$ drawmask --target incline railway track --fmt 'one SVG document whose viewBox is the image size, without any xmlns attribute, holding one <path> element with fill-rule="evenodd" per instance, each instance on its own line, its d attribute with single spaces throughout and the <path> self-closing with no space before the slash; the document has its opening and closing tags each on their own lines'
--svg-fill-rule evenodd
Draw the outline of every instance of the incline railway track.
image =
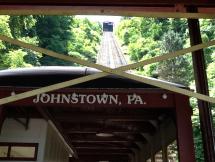
<svg viewBox="0 0 215 162">
<path fill-rule="evenodd" d="M 123 54 L 115 38 L 114 37 L 112 32 L 103 32 L 103 36 L 99 53 L 98 52 L 97 63 L 111 68 L 116 68 L 127 64 L 127 63 Z"/>
</svg>

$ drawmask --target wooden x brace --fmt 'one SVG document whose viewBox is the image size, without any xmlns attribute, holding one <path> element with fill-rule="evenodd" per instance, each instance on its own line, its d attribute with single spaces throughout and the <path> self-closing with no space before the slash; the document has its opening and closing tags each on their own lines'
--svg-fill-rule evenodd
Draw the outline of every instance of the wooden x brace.
<svg viewBox="0 0 215 162">
<path fill-rule="evenodd" d="M 193 92 L 189 90 L 180 88 L 158 80 L 151 78 L 134 75 L 128 73 L 124 71 L 141 66 L 144 66 L 153 63 L 176 57 L 182 55 L 208 47 L 215 45 L 215 40 L 211 41 L 180 50 L 175 52 L 171 52 L 166 54 L 149 59 L 145 60 L 129 65 L 124 66 L 114 69 L 109 68 L 104 66 L 92 63 L 75 57 L 68 56 L 42 48 L 26 43 L 10 38 L 6 36 L 0 35 L 0 40 L 2 40 L 18 46 L 33 50 L 34 51 L 48 55 L 57 58 L 67 61 L 75 62 L 76 63 L 101 70 L 102 72 L 86 76 L 75 79 L 52 85 L 41 88 L 26 92 L 11 96 L 0 99 L 0 105 L 20 100 L 29 97 L 40 94 L 63 88 L 92 80 L 106 76 L 110 74 L 114 74 L 117 75 L 144 83 L 171 91 L 199 99 L 208 102 L 215 103 L 215 98 L 205 95 L 198 93 Z"/>
</svg>

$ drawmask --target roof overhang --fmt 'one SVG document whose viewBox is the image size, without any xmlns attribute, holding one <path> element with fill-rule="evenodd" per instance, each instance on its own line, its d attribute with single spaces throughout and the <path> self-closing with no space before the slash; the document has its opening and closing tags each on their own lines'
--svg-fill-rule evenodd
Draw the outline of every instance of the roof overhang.
<svg viewBox="0 0 215 162">
<path fill-rule="evenodd" d="M 75 0 L 71 1 L 67 0 L 57 0 L 53 1 L 49 0 L 34 0 L 30 1 L 24 0 L 25 1 L 5 0 L 0 1 L 0 14 L 17 15 L 105 15 L 128 16 L 133 16 L 156 17 L 170 17 L 177 18 L 181 17 L 188 18 L 213 18 L 215 17 L 210 15 L 215 13 L 215 1 L 209 0 L 193 0 L 189 1 L 185 0 L 135 0 L 131 1 L 127 0 L 119 0 L 113 1 L 103 0 L 105 1 L 93 0 L 89 1 L 85 0 Z M 196 12 L 207 15 L 197 15 L 187 14 L 190 7 L 196 8 Z"/>
<path fill-rule="evenodd" d="M 191 1 L 183 0 L 131 0 L 117 0 L 113 1 L 107 0 L 100 1 L 100 0 L 57 0 L 30 0 L 32 1 L 24 0 L 2 0 L 0 3 L 0 4 L 9 5 L 33 5 L 33 6 L 37 5 L 41 5 L 60 6 L 64 6 L 62 5 L 69 6 L 144 6 L 148 5 L 155 6 L 169 6 L 177 4 L 193 5 L 198 6 L 205 6 L 210 7 L 211 5 L 215 5 L 215 2 L 212 0 L 189 0 Z"/>
</svg>

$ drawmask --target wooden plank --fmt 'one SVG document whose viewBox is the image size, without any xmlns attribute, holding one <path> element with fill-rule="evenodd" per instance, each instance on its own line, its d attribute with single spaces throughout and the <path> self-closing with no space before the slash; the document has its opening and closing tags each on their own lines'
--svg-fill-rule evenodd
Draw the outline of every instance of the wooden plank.
<svg viewBox="0 0 215 162">
<path fill-rule="evenodd" d="M 79 122 L 79 121 L 83 123 L 84 122 L 90 122 L 95 121 L 93 122 L 103 121 L 105 121 L 103 120 L 112 122 L 125 121 L 136 122 L 134 121 L 143 122 L 149 120 L 157 120 L 158 118 L 162 113 L 160 114 L 153 111 L 149 113 L 147 112 L 140 114 L 134 114 L 136 115 L 128 114 L 122 114 L 124 113 L 116 114 L 98 113 L 94 112 L 92 113 L 86 112 L 88 113 L 79 113 L 71 112 L 73 115 L 72 119 L 71 116 L 69 112 L 63 113 L 59 112 L 55 115 L 55 119 L 61 122 Z M 163 114 L 165 114 L 164 112 Z"/>
<path fill-rule="evenodd" d="M 90 147 L 88 148 L 77 148 L 77 152 L 80 154 L 85 154 L 85 155 L 89 154 L 94 156 L 99 155 L 108 154 L 110 155 L 115 154 L 113 155 L 118 154 L 128 154 L 133 152 L 129 149 L 119 149 L 121 148 L 115 149 L 111 149 L 105 148 L 107 149 L 103 148 L 105 149 L 90 148 Z"/>
<path fill-rule="evenodd" d="M 97 149 L 102 150 L 113 150 L 111 151 L 118 150 L 128 150 L 133 149 L 129 147 L 115 146 L 104 146 L 106 147 L 102 146 L 96 146 L 95 144 L 91 146 L 87 145 L 83 146 L 80 146 L 76 145 L 75 148 L 80 149 L 86 149 L 99 150 Z"/>
<path fill-rule="evenodd" d="M 110 125 L 91 123 L 93 124 L 79 124 L 79 125 L 76 123 L 68 123 L 66 127 L 66 125 L 67 124 L 62 124 L 62 126 L 66 133 L 69 134 L 77 135 L 82 133 L 86 135 L 89 134 L 94 134 L 100 132 L 100 131 L 109 132 L 115 133 L 119 135 L 133 134 L 140 133 L 148 133 L 150 134 L 155 133 L 155 128 L 151 125 L 147 123 L 140 123 L 138 126 L 134 124 L 132 126 L 130 123 L 130 130 L 127 125 L 123 123 L 124 124 L 118 125 L 120 124 L 114 125 L 114 123 L 111 125 Z M 71 127 L 67 127 L 68 125 Z M 78 125 L 79 127 L 76 126 Z M 97 126 L 92 126 L 95 125 Z M 106 128 L 103 128 L 104 127 Z"/>
<path fill-rule="evenodd" d="M 107 0 L 99 1 L 101 0 L 72 0 L 74 1 L 66 0 L 30 0 L 32 1 L 26 0 L 1 0 L 0 4 L 8 4 L 13 5 L 11 4 L 24 5 L 40 5 L 38 4 L 45 5 L 76 5 L 74 6 L 81 5 L 90 5 L 88 6 L 97 5 L 95 6 L 104 5 L 112 6 L 117 5 L 127 6 L 130 5 L 144 5 L 148 4 L 155 5 L 162 5 L 168 4 L 170 5 L 177 4 L 196 5 L 210 5 L 215 4 L 213 0 L 189 0 L 191 1 L 183 0 L 150 0 L 152 1 L 146 0 L 132 0 L 134 1 L 128 0 L 117 0 L 113 1 Z"/>
<path fill-rule="evenodd" d="M 129 159 L 129 155 L 127 154 L 128 155 L 122 154 L 115 155 L 111 154 L 113 155 L 106 154 L 94 155 L 84 154 L 80 154 L 80 159 L 81 161 L 94 162 L 103 161 L 118 162 L 127 162 L 131 161 Z"/>
<path fill-rule="evenodd" d="M 176 12 L 176 9 L 173 7 L 150 7 L 152 8 L 146 7 L 127 7 L 129 6 L 122 7 L 114 6 L 116 7 L 110 6 L 22 6 L 14 5 L 16 6 L 4 5 L 0 5 L 0 15 L 102 15 L 123 16 L 131 16 L 155 18 L 192 18 L 190 19 L 196 18 L 211 19 L 215 18 L 215 11 L 213 12 L 206 12 L 206 9 L 202 10 L 198 13 L 180 12 Z"/>
<path fill-rule="evenodd" d="M 113 74 L 114 74 L 127 78 L 158 87 L 171 91 L 200 99 L 208 102 L 215 103 L 215 98 L 210 97 L 206 95 L 201 95 L 203 94 L 193 92 L 189 90 L 179 88 L 157 80 L 153 79 L 154 78 L 142 77 L 138 76 L 124 72 L 122 72 L 120 68 L 113 69 L 96 64 L 83 60 L 73 57 L 68 56 L 61 54 L 45 49 L 29 44 L 1 35 L 0 38 L 2 40 L 13 44 L 39 52 L 50 56 L 64 60 L 78 63 L 86 66 L 95 68 L 104 72 L 99 73 L 83 77 L 65 82 L 52 85 L 28 92 L 0 99 L 0 105 L 19 100 L 24 98 L 51 91 L 66 87 L 73 85 L 102 77 L 103 77 L 109 74 L 106 73 Z M 205 47 L 205 48 L 211 46 L 215 44 L 215 40 L 209 42 L 195 46 L 185 49 L 181 52 L 181 56 L 182 55 L 188 52 L 192 52 L 202 48 Z M 166 55 L 160 56 L 160 60 L 166 60 Z M 122 67 L 123 70 L 129 70 L 130 68 L 128 65 L 128 69 L 124 67 Z M 145 64 L 141 64 L 141 66 L 143 66 L 147 64 L 147 60 L 146 59 Z M 157 58 L 156 56 L 154 62 L 156 62 Z M 149 64 L 153 62 L 151 60 Z"/>
</svg>

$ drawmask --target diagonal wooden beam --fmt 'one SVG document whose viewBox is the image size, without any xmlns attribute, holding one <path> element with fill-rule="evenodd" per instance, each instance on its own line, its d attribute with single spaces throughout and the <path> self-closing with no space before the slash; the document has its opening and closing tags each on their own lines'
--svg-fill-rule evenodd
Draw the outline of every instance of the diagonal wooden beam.
<svg viewBox="0 0 215 162">
<path fill-rule="evenodd" d="M 198 98 L 198 99 L 213 103 L 215 103 L 215 98 L 210 97 L 206 95 L 201 95 L 203 94 L 193 92 L 188 90 L 179 88 L 164 82 L 153 79 L 154 78 L 142 77 L 138 76 L 121 71 L 124 70 L 129 70 L 129 69 L 153 63 L 171 58 L 172 58 L 171 55 L 174 55 L 174 57 L 181 55 L 214 45 L 215 45 L 215 40 L 205 43 L 190 47 L 185 49 L 170 53 L 160 56 L 147 60 L 145 60 L 139 63 L 133 64 L 118 68 L 114 69 L 109 68 L 101 65 L 96 64 L 77 58 L 61 54 L 45 49 L 26 43 L 1 35 L 0 34 L 0 39 L 7 42 L 26 48 L 57 58 L 64 60 L 78 63 L 86 66 L 95 68 L 104 72 L 99 73 L 91 75 L 60 83 L 45 87 L 31 91 L 8 97 L 1 99 L 0 100 L 0 105 L 26 98 L 32 96 L 43 93 L 55 90 L 69 86 L 95 79 L 111 74 L 119 75 L 119 76 L 127 78 L 158 87 L 171 91 L 192 97 Z"/>
</svg>

